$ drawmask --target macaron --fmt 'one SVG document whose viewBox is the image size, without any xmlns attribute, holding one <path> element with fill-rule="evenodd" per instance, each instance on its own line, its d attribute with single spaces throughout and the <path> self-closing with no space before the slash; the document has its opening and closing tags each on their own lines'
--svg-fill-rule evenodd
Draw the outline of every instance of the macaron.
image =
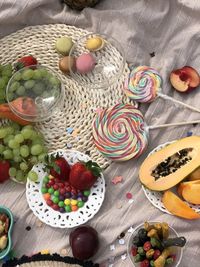
<svg viewBox="0 0 200 267">
<path fill-rule="evenodd" d="M 90 53 L 85 53 L 81 55 L 76 59 L 76 67 L 77 71 L 81 74 L 85 74 L 92 71 L 94 69 L 96 62 L 96 61 L 92 54 Z"/>
<path fill-rule="evenodd" d="M 90 51 L 97 51 L 103 48 L 105 43 L 104 39 L 103 39 L 100 37 L 94 37 L 87 39 L 85 46 L 87 50 L 88 49 Z"/>
<path fill-rule="evenodd" d="M 55 46 L 57 52 L 65 56 L 68 55 L 69 55 L 69 53 L 73 45 L 72 38 L 70 37 L 59 37 L 61 38 L 57 39 Z"/>
<path fill-rule="evenodd" d="M 68 74 L 70 73 L 70 69 L 73 70 L 75 69 L 75 58 L 70 56 L 66 56 L 62 58 L 61 58 L 59 62 L 59 68 L 63 73 Z"/>
</svg>

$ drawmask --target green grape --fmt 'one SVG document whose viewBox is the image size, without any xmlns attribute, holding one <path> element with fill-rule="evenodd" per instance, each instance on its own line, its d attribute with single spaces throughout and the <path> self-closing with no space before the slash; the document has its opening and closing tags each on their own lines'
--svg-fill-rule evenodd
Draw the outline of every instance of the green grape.
<svg viewBox="0 0 200 267">
<path fill-rule="evenodd" d="M 45 89 L 45 87 L 46 87 L 44 83 L 40 82 L 37 82 L 33 88 L 34 93 L 38 95 L 41 95 Z"/>
<path fill-rule="evenodd" d="M 13 158 L 14 162 L 18 163 L 22 161 L 22 160 L 21 156 L 14 156 Z"/>
<path fill-rule="evenodd" d="M 4 81 L 7 86 L 7 84 L 10 78 L 7 76 L 3 76 L 2 78 Z"/>
<path fill-rule="evenodd" d="M 30 129 L 33 130 L 35 128 L 31 125 L 25 125 L 27 126 L 23 126 L 22 130 L 26 129 Z"/>
<path fill-rule="evenodd" d="M 10 140 L 8 143 L 8 146 L 13 149 L 18 148 L 19 148 L 20 144 L 14 140 Z"/>
<path fill-rule="evenodd" d="M 2 67 L 2 74 L 1 72 L 2 76 L 6 76 L 11 77 L 12 75 L 12 65 L 11 64 L 7 64 L 3 66 Z"/>
<path fill-rule="evenodd" d="M 5 149 L 5 146 L 1 144 L 0 145 L 0 154 L 2 154 Z"/>
<path fill-rule="evenodd" d="M 9 169 L 9 173 L 10 177 L 15 177 L 17 172 L 16 168 L 12 167 L 10 168 Z"/>
<path fill-rule="evenodd" d="M 34 139 L 38 138 L 38 133 L 34 130 L 32 130 L 32 134 L 30 138 L 32 140 L 36 140 Z"/>
<path fill-rule="evenodd" d="M 26 145 L 22 145 L 20 148 L 20 155 L 24 158 L 28 157 L 29 155 L 29 147 Z"/>
<path fill-rule="evenodd" d="M 30 80 L 33 76 L 34 75 L 34 71 L 31 69 L 25 69 L 22 73 L 22 79 L 25 80 Z"/>
<path fill-rule="evenodd" d="M 14 149 L 13 148 L 13 153 L 14 157 L 17 156 L 17 157 L 20 156 L 20 149 L 18 148 Z"/>
<path fill-rule="evenodd" d="M 17 170 L 16 177 L 17 180 L 19 181 L 23 181 L 25 177 L 23 171 L 21 170 Z"/>
<path fill-rule="evenodd" d="M 38 160 L 36 156 L 32 156 L 30 159 L 30 163 L 33 165 L 37 164 L 38 162 Z"/>
<path fill-rule="evenodd" d="M 7 95 L 8 101 L 10 102 L 16 98 L 15 96 L 16 95 L 11 92 L 10 91 Z"/>
<path fill-rule="evenodd" d="M 7 149 L 3 151 L 3 155 L 5 159 L 12 159 L 13 158 L 13 154 L 12 150 L 8 149 Z"/>
<path fill-rule="evenodd" d="M 5 128 L 0 128 L 0 139 L 4 138 L 7 134 L 7 129 Z"/>
<path fill-rule="evenodd" d="M 19 72 L 15 73 L 15 75 L 13 77 L 14 80 L 17 81 L 21 80 L 22 76 L 20 72 Z"/>
<path fill-rule="evenodd" d="M 16 91 L 16 94 L 19 96 L 23 96 L 25 93 L 25 87 L 21 85 Z"/>
<path fill-rule="evenodd" d="M 21 162 L 20 164 L 20 168 L 22 171 L 26 171 L 28 169 L 28 165 L 24 162 Z"/>
<path fill-rule="evenodd" d="M 30 129 L 25 128 L 27 129 L 22 129 L 21 132 L 22 136 L 23 134 L 24 139 L 30 139 L 32 135 L 32 130 Z"/>
<path fill-rule="evenodd" d="M 51 77 L 50 77 L 49 81 L 51 85 L 55 86 L 59 86 L 60 84 L 60 80 L 57 78 L 53 76 Z"/>
<path fill-rule="evenodd" d="M 0 78 L 0 89 L 5 89 L 3 88 L 7 85 L 6 84 L 3 78 Z"/>
<path fill-rule="evenodd" d="M 46 77 L 48 75 L 48 71 L 44 68 L 41 68 L 37 70 L 40 71 L 42 77 Z"/>
<path fill-rule="evenodd" d="M 14 139 L 14 135 L 7 135 L 3 140 L 4 144 L 7 145 L 8 145 L 9 141 Z"/>
<path fill-rule="evenodd" d="M 20 83 L 17 81 L 15 81 L 10 85 L 9 92 L 14 92 L 20 87 Z"/>
<path fill-rule="evenodd" d="M 21 134 L 17 134 L 16 136 L 15 134 L 14 140 L 20 144 L 24 141 L 24 136 Z"/>
<path fill-rule="evenodd" d="M 30 89 L 34 87 L 35 83 L 35 81 L 33 80 L 28 80 L 24 83 L 24 87 L 27 89 Z"/>
<path fill-rule="evenodd" d="M 43 151 L 43 146 L 39 144 L 35 144 L 37 145 L 33 145 L 31 148 L 31 154 L 35 156 L 36 156 L 42 153 Z"/>
<path fill-rule="evenodd" d="M 20 125 L 14 122 L 13 123 L 12 121 L 11 126 L 15 131 L 19 131 L 20 129 Z"/>
<path fill-rule="evenodd" d="M 39 137 L 36 138 L 32 141 L 32 145 L 37 145 L 38 144 L 43 145 L 43 140 Z"/>
<path fill-rule="evenodd" d="M 38 158 L 38 162 L 44 162 L 47 155 L 46 153 L 43 153 L 39 155 Z"/>
<path fill-rule="evenodd" d="M 28 174 L 28 179 L 29 179 L 34 182 L 38 181 L 38 174 L 34 171 L 30 171 Z"/>
<path fill-rule="evenodd" d="M 34 69 L 33 79 L 34 79 L 38 80 L 42 78 L 42 74 L 41 74 L 40 70 L 36 69 L 35 71 Z"/>
<path fill-rule="evenodd" d="M 7 133 L 9 134 L 13 134 L 15 131 L 15 129 L 11 126 L 6 127 L 7 129 Z"/>
</svg>

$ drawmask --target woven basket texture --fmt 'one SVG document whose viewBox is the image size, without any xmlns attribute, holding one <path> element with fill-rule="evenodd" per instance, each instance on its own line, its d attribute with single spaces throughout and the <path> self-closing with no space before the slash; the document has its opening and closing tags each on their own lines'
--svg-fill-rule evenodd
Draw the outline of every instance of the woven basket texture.
<svg viewBox="0 0 200 267">
<path fill-rule="evenodd" d="M 20 266 L 18 267 L 80 267 L 80 265 L 69 264 L 67 263 L 58 262 L 56 261 L 57 262 L 47 261 L 43 261 L 39 262 L 34 262 L 21 264 L 19 265 L 20 264 L 16 265 L 16 267 Z"/>
<path fill-rule="evenodd" d="M 93 142 L 92 131 L 92 123 L 95 117 L 97 108 L 106 108 L 114 105 L 120 102 L 132 104 L 135 104 L 125 96 L 122 89 L 124 81 L 129 71 L 128 65 L 126 63 L 123 73 L 116 83 L 115 83 L 105 90 L 102 89 L 94 90 L 84 87 L 79 84 L 68 75 L 65 75 L 60 72 L 58 65 L 59 60 L 61 56 L 55 51 L 55 43 L 58 38 L 64 36 L 70 36 L 75 43 L 80 38 L 88 33 L 86 30 L 62 24 L 51 24 L 49 25 L 43 25 L 27 27 L 8 36 L 7 36 L 0 40 L 0 64 L 13 63 L 20 57 L 31 54 L 37 58 L 41 65 L 53 68 L 56 73 L 60 75 L 62 81 L 65 87 L 65 92 L 64 107 L 58 112 L 53 113 L 51 118 L 45 121 L 36 124 L 36 126 L 44 135 L 47 147 L 51 151 L 58 149 L 66 149 L 70 148 L 81 151 L 81 152 L 90 154 L 91 158 L 99 164 L 103 168 L 107 167 L 111 162 L 111 161 L 102 156 L 100 152 L 96 148 Z M 67 127 L 71 127 L 75 130 L 79 131 L 78 136 L 71 134 L 66 131 Z M 7 122 L 6 120 L 0 120 L 0 126 Z M 117 56 L 111 52 L 110 52 L 110 56 Z"/>
</svg>

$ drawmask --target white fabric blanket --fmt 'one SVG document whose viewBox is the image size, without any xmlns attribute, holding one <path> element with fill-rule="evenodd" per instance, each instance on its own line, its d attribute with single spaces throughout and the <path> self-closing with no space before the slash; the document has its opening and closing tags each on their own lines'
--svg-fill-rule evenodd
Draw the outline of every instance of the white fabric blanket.
<svg viewBox="0 0 200 267">
<path fill-rule="evenodd" d="M 149 65 L 159 70 L 164 78 L 164 93 L 199 108 L 200 88 L 190 94 L 179 94 L 171 88 L 168 79 L 171 70 L 188 64 L 200 71 L 200 0 L 102 0 L 94 9 L 86 8 L 81 12 L 73 11 L 58 0 L 0 0 L 0 33 L 1 37 L 29 25 L 56 23 L 63 23 L 110 35 L 120 41 L 125 50 L 127 60 L 137 65 Z M 129 234 L 125 234 L 125 245 L 120 245 L 117 238 L 121 232 L 126 232 L 131 225 L 135 226 L 145 220 L 166 221 L 177 230 L 180 235 L 184 235 L 188 241 L 184 251 L 183 259 L 180 265 L 182 267 L 195 267 L 200 266 L 199 233 L 199 221 L 189 221 L 165 214 L 161 212 L 150 204 L 143 193 L 138 178 L 138 168 L 148 152 L 159 144 L 186 136 L 187 132 L 191 131 L 195 134 L 199 134 L 200 126 L 191 126 L 169 128 L 165 130 L 154 130 L 150 132 L 150 144 L 147 152 L 141 158 L 124 163 L 112 164 L 105 172 L 107 183 L 107 192 L 105 201 L 100 211 L 89 224 L 96 228 L 100 234 L 101 242 L 100 250 L 93 261 L 104 262 L 109 258 L 111 263 L 104 266 L 128 267 L 132 265 L 126 256 L 126 247 Z M 0 186 L 0 204 L 11 208 L 16 217 L 16 222 L 13 234 L 13 242 L 14 248 L 18 255 L 35 253 L 41 250 L 48 249 L 52 252 L 59 252 L 66 247 L 70 254 L 68 235 L 70 231 L 55 229 L 47 226 L 37 227 L 37 220 L 29 209 L 25 199 L 24 186 L 9 182 Z M 162 99 L 159 99 L 149 105 L 145 105 L 141 107 L 149 124 L 155 124 L 196 119 L 200 119 L 200 115 L 185 109 L 181 109 Z M 117 175 L 122 175 L 125 183 L 114 186 L 111 183 L 111 179 Z M 125 195 L 130 191 L 133 195 L 134 202 L 129 204 Z M 31 231 L 26 231 L 26 226 L 31 226 Z M 119 203 L 123 204 L 120 209 L 116 207 Z M 115 243 L 115 248 L 109 247 Z M 149 55 L 154 52 L 154 57 Z"/>
</svg>

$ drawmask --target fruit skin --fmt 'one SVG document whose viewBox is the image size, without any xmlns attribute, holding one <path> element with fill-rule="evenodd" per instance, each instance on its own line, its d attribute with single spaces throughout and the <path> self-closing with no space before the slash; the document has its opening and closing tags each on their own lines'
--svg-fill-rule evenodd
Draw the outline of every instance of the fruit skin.
<svg viewBox="0 0 200 267">
<path fill-rule="evenodd" d="M 53 167 L 51 167 L 50 172 L 50 174 L 55 178 L 57 178 L 61 180 L 66 181 L 69 179 L 70 170 L 70 166 L 66 160 L 62 157 L 57 157 L 54 162 Z"/>
<path fill-rule="evenodd" d="M 80 260 L 86 260 L 94 256 L 96 253 L 99 247 L 99 240 L 97 231 L 93 228 L 89 226 L 82 226 L 77 228 L 73 231 L 70 234 L 69 240 L 72 251 L 74 257 Z"/>
<path fill-rule="evenodd" d="M 173 187 L 188 176 L 192 172 L 199 167 L 200 163 L 199 159 L 200 151 L 200 136 L 191 136 L 189 137 L 183 138 L 169 145 L 154 153 L 145 159 L 140 168 L 139 172 L 139 176 L 141 183 L 145 185 L 149 189 L 157 191 L 163 191 Z M 189 153 L 192 158 L 188 163 L 180 167 L 177 171 L 166 176 L 161 178 L 156 179 L 152 174 L 152 170 L 160 163 L 164 161 L 169 157 L 175 154 L 179 151 L 183 149 L 188 149 L 186 148 L 190 148 L 194 149 Z"/>
<path fill-rule="evenodd" d="M 166 191 L 163 195 L 162 199 L 163 205 L 164 203 L 165 208 L 173 214 L 180 217 L 187 219 L 198 219 L 200 218 L 200 214 L 197 213 L 192 209 L 184 202 L 178 197 L 173 193 L 170 191 Z"/>
<path fill-rule="evenodd" d="M 184 66 L 183 68 L 172 71 L 170 75 L 170 81 L 173 87 L 178 91 L 184 93 L 189 93 L 200 85 L 200 77 L 197 71 L 193 68 L 189 66 Z"/>
<path fill-rule="evenodd" d="M 5 160 L 0 160 L 0 183 L 2 183 L 10 178 L 9 175 L 9 171 L 10 165 L 9 161 Z"/>
<path fill-rule="evenodd" d="M 90 161 L 86 162 L 78 162 L 74 164 L 71 168 L 69 179 L 70 184 L 76 188 L 77 189 L 81 190 L 85 190 L 91 188 L 96 181 L 97 179 L 100 175 L 101 170 L 97 163 Z"/>
<path fill-rule="evenodd" d="M 191 181 L 195 180 L 199 180 L 200 178 L 200 168 L 197 168 L 195 171 L 188 175 L 190 176 L 186 177 L 189 178 L 187 179 Z"/>
<path fill-rule="evenodd" d="M 14 66 L 16 70 L 22 69 L 22 68 L 34 65 L 38 65 L 36 64 L 38 63 L 36 58 L 30 55 L 29 56 L 25 56 L 17 60 L 17 61 Z"/>
</svg>

